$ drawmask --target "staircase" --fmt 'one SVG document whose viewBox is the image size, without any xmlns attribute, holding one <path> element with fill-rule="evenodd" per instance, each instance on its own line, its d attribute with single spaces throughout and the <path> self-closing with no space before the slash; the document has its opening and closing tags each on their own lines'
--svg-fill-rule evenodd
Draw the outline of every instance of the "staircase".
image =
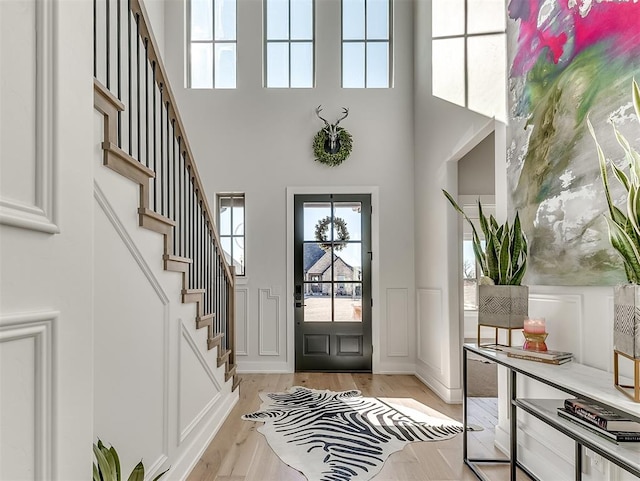
<svg viewBox="0 0 640 481">
<path fill-rule="evenodd" d="M 196 328 L 207 330 L 207 349 L 217 349 L 217 367 L 225 366 L 225 381 L 232 381 L 232 390 L 236 389 L 240 382 L 236 372 L 234 337 L 235 317 L 235 269 L 228 264 L 217 233 L 213 212 L 209 205 L 166 72 L 159 54 L 158 46 L 151 30 L 148 14 L 139 0 L 94 0 L 94 108 L 104 116 L 102 143 L 104 165 L 139 185 L 138 217 L 140 226 L 163 235 L 164 245 L 163 264 L 165 270 L 182 273 L 182 303 L 196 303 Z"/>
</svg>

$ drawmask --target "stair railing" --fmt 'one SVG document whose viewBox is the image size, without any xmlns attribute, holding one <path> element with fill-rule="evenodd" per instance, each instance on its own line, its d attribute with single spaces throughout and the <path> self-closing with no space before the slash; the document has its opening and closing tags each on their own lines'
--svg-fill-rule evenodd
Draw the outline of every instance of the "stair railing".
<svg viewBox="0 0 640 481">
<path fill-rule="evenodd" d="M 235 270 L 227 261 L 228 254 L 222 249 L 215 223 L 215 218 L 207 200 L 206 195 L 167 74 L 159 53 L 159 48 L 150 26 L 149 17 L 141 0 L 94 0 L 94 48 L 95 106 L 105 117 L 103 149 L 105 165 L 140 184 L 139 225 L 165 235 L 164 269 L 183 273 L 182 302 L 198 302 L 197 327 L 208 327 L 208 349 L 218 346 L 218 365 L 226 364 L 226 380 L 235 376 L 234 311 Z"/>
</svg>

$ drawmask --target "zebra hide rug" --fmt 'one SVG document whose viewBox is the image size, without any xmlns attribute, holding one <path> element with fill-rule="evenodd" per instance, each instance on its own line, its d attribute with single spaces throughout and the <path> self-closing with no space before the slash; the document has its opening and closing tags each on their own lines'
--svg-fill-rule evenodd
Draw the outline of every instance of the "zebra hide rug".
<svg viewBox="0 0 640 481">
<path fill-rule="evenodd" d="M 258 430 L 265 436 L 272 449 L 285 463 L 304 474 L 309 481 L 366 481 L 378 474 L 389 455 L 404 448 L 409 442 L 445 440 L 462 431 L 462 424 L 445 417 L 436 417 L 398 405 L 394 407 L 391 401 L 362 397 L 360 391 L 354 390 L 339 392 L 312 389 L 298 386 L 290 388 L 288 392 L 260 394 L 262 404 L 259 411 L 241 416 L 244 420 L 265 422 Z"/>
</svg>

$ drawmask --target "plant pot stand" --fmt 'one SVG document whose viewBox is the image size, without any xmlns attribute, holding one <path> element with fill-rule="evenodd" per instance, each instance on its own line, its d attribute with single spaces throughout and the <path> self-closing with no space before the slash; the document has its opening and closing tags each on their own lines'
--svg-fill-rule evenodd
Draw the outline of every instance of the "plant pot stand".
<svg viewBox="0 0 640 481">
<path fill-rule="evenodd" d="M 511 331 L 515 329 L 516 330 L 522 330 L 522 327 L 509 327 L 497 326 L 489 324 L 484 324 L 478 323 L 477 332 L 477 345 L 480 347 L 490 347 L 492 344 L 481 344 L 481 328 L 486 327 L 495 329 L 495 341 L 494 345 L 499 345 L 498 339 L 499 329 L 503 329 L 507 330 L 507 346 L 512 346 L 512 336 Z"/>
<path fill-rule="evenodd" d="M 614 350 L 614 383 L 616 388 L 635 402 L 640 403 L 640 360 L 617 350 Z M 619 377 L 619 356 L 622 356 L 632 361 L 634 365 L 633 374 L 633 385 L 620 384 Z"/>
</svg>

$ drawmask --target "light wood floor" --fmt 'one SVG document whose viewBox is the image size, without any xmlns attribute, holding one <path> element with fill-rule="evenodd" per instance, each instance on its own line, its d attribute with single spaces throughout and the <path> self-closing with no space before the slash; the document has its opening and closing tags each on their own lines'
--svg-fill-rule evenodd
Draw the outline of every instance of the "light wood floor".
<svg viewBox="0 0 640 481">
<path fill-rule="evenodd" d="M 293 374 L 276 374 L 242 375 L 239 401 L 189 477 L 187 481 L 306 481 L 305 476 L 283 463 L 271 449 L 263 436 L 256 430 L 262 423 L 241 420 L 240 415 L 258 410 L 260 403 L 258 393 L 282 391 L 296 385 L 319 389 L 343 390 L 358 389 L 367 397 L 411 398 L 454 419 L 461 420 L 462 410 L 460 405 L 447 405 L 414 376 L 404 375 L 382 375 L 338 373 L 297 373 Z M 462 461 L 462 436 L 458 435 L 447 441 L 412 443 L 407 445 L 403 451 L 392 454 L 373 481 L 473 481 L 477 479 L 471 471 Z M 486 430 L 472 434 L 469 441 L 469 452 L 472 457 L 495 457 L 500 455 L 493 447 L 493 430 Z M 470 423 L 481 424 L 495 422 L 491 398 L 478 398 L 479 402 L 470 408 Z M 508 466 L 491 465 L 483 469 L 492 481 L 506 481 L 508 477 Z M 529 479 L 523 475 L 517 479 Z"/>
</svg>

